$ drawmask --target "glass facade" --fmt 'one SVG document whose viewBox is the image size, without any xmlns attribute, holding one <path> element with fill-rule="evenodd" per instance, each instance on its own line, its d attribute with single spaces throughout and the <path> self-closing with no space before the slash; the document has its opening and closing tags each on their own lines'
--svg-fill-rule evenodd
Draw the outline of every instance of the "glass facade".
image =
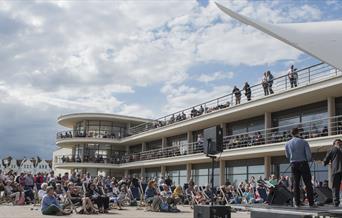
<svg viewBox="0 0 342 218">
<path fill-rule="evenodd" d="M 77 122 L 75 126 L 74 127 L 74 135 L 80 137 L 86 137 L 105 138 L 120 138 L 126 136 L 127 130 L 127 124 L 121 123 L 116 123 L 109 121 L 89 120 L 85 120 L 83 121 Z"/>
<path fill-rule="evenodd" d="M 160 139 L 161 140 L 157 140 L 149 142 L 146 143 L 146 150 L 151 150 L 158 149 L 162 148 L 162 140 Z"/>
<path fill-rule="evenodd" d="M 187 144 L 187 134 L 181 134 L 183 135 L 179 135 L 170 137 L 167 138 L 167 146 L 179 146 L 185 144 Z"/>
<path fill-rule="evenodd" d="M 146 180 L 152 179 L 155 178 L 159 178 L 161 175 L 161 168 L 159 167 L 157 168 L 146 168 L 145 171 L 145 176 Z"/>
<path fill-rule="evenodd" d="M 328 124 L 326 118 L 328 117 L 327 108 L 327 102 L 325 101 L 291 109 L 278 112 L 272 113 L 272 127 L 274 127 L 272 135 L 275 137 L 281 137 L 289 138 L 291 129 L 296 127 L 300 129 L 302 137 L 305 138 L 319 137 L 325 134 L 327 135 L 327 128 Z"/>
<path fill-rule="evenodd" d="M 196 185 L 197 184 L 203 186 L 210 184 L 211 180 L 211 164 L 196 164 L 192 166 L 192 177 Z M 217 162 L 215 162 L 214 175 L 214 184 L 215 186 L 219 186 L 219 167 Z"/>
<path fill-rule="evenodd" d="M 243 133 L 255 132 L 256 131 L 263 130 L 265 127 L 264 120 L 264 116 L 258 116 L 260 117 L 256 117 L 244 120 L 231 123 L 230 122 L 227 126 L 227 135 L 235 135 Z"/>
<path fill-rule="evenodd" d="M 180 166 L 171 166 L 166 168 L 166 177 L 169 176 L 172 180 L 174 185 L 179 185 L 183 186 L 185 182 L 186 184 L 187 182 L 187 173 L 186 166 L 184 165 Z"/>
<path fill-rule="evenodd" d="M 247 181 L 251 176 L 253 176 L 257 179 L 259 179 L 259 177 L 264 177 L 264 170 L 263 159 L 245 159 L 247 160 L 226 161 L 226 165 L 225 172 L 226 180 L 233 184 L 238 184 L 243 181 Z"/>
<path fill-rule="evenodd" d="M 309 164 L 311 172 L 311 174 L 317 183 L 318 182 L 323 182 L 324 180 L 328 180 L 328 166 L 324 166 L 321 162 L 325 155 L 325 153 L 313 153 L 313 158 L 315 162 Z M 271 173 L 277 175 L 275 176 L 279 177 L 282 175 L 291 177 L 291 168 L 289 167 L 289 163 L 284 156 L 280 156 L 282 157 L 273 157 L 272 160 L 272 168 Z"/>
</svg>

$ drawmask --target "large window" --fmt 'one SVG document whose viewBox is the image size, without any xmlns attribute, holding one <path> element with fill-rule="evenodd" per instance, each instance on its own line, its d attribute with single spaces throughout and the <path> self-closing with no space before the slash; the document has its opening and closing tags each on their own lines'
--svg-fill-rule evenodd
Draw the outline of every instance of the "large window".
<svg viewBox="0 0 342 218">
<path fill-rule="evenodd" d="M 248 181 L 253 175 L 258 180 L 261 176 L 263 179 L 264 175 L 264 170 L 263 159 L 250 159 L 246 160 L 226 161 L 226 170 L 225 174 L 226 176 L 226 180 L 233 184 L 238 184 L 243 181 Z"/>
<path fill-rule="evenodd" d="M 256 117 L 240 121 L 237 122 L 229 123 L 227 126 L 228 135 L 235 135 L 243 133 L 253 132 L 261 130 L 265 128 L 264 120 L 264 116 L 258 116 L 260 117 Z"/>
<path fill-rule="evenodd" d="M 146 143 L 146 150 L 151 150 L 158 149 L 162 148 L 162 140 L 160 139 L 161 140 L 157 140 L 149 142 Z"/>
<path fill-rule="evenodd" d="M 288 136 L 291 129 L 296 127 L 300 129 L 302 137 L 306 138 L 322 136 L 322 134 L 327 134 L 327 116 L 328 118 L 327 109 L 327 105 L 326 101 L 321 102 L 295 108 L 274 113 L 272 113 L 272 127 L 279 127 L 275 129 L 273 135 L 281 135 Z"/>
<path fill-rule="evenodd" d="M 315 178 L 316 183 L 317 182 L 323 182 L 324 180 L 328 180 L 328 167 L 323 165 L 320 160 L 324 159 L 325 153 L 313 153 L 313 159 L 316 161 L 312 163 L 309 163 L 310 168 L 312 177 Z M 288 160 L 283 156 L 279 157 L 272 157 L 272 171 L 271 173 L 276 175 L 279 179 L 280 176 L 287 176 L 291 177 L 291 169 Z"/>
<path fill-rule="evenodd" d="M 160 168 L 146 168 L 145 171 L 145 176 L 146 180 L 157 178 L 159 178 L 161 174 Z"/>
<path fill-rule="evenodd" d="M 106 138 L 120 138 L 125 136 L 126 134 L 127 128 L 127 124 L 121 123 L 116 123 L 109 121 L 89 120 L 85 120 L 83 121 L 77 122 L 75 126 L 74 127 L 74 135 L 76 135 L 79 137 L 83 136 L 84 137 Z"/>
<path fill-rule="evenodd" d="M 335 100 L 336 114 L 337 115 L 342 115 L 342 97 L 338 97 L 340 98 L 336 98 Z"/>
<path fill-rule="evenodd" d="M 204 186 L 211 183 L 211 164 L 195 164 L 197 165 L 193 165 L 192 173 L 192 177 L 196 185 L 197 184 L 203 186 Z M 219 186 L 219 169 L 217 161 L 215 164 L 214 173 L 214 184 L 215 186 Z"/>
<path fill-rule="evenodd" d="M 187 182 L 187 175 L 186 166 L 184 165 L 180 166 L 176 166 L 168 167 L 166 169 L 166 177 L 169 176 L 172 180 L 174 185 L 179 185 L 183 186 L 185 182 L 186 184 Z"/>
<path fill-rule="evenodd" d="M 167 146 L 179 146 L 185 144 L 187 144 L 187 134 L 181 134 L 183 135 L 179 135 L 170 137 L 167 138 Z"/>
</svg>

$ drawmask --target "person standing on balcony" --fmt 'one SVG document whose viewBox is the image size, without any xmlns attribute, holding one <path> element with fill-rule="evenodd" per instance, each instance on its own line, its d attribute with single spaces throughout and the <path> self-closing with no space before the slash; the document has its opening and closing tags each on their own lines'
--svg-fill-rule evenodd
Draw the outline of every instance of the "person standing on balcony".
<svg viewBox="0 0 342 218">
<path fill-rule="evenodd" d="M 266 76 L 267 82 L 268 84 L 269 94 L 273 94 L 274 93 L 272 88 L 273 84 L 274 77 L 273 76 L 270 71 L 267 71 Z"/>
<path fill-rule="evenodd" d="M 340 186 L 342 179 L 342 142 L 340 139 L 336 139 L 333 144 L 335 146 L 329 151 L 324 159 L 324 166 L 328 165 L 331 161 L 332 167 L 332 178 L 331 176 L 332 182 L 332 186 L 334 203 L 335 207 L 338 207 L 340 203 Z"/>
<path fill-rule="evenodd" d="M 307 193 L 307 197 L 309 202 L 309 206 L 312 208 L 317 207 L 314 203 L 314 198 L 313 189 L 311 181 L 312 178 L 308 162 L 312 160 L 312 156 L 311 152 L 310 147 L 307 141 L 299 137 L 299 132 L 298 128 L 294 128 L 291 132 L 292 138 L 286 143 L 285 147 L 285 151 L 286 157 L 290 162 L 293 180 L 294 194 L 295 201 L 294 203 L 294 207 L 297 208 L 300 206 L 300 181 L 302 177 L 303 179 Z"/>
<path fill-rule="evenodd" d="M 264 95 L 266 96 L 269 95 L 269 88 L 268 87 L 269 83 L 268 85 L 267 75 L 265 71 L 262 81 L 262 86 L 264 91 Z"/>
<path fill-rule="evenodd" d="M 235 99 L 236 105 L 240 104 L 241 96 L 241 92 L 237 86 L 234 86 L 234 88 L 232 92 L 235 96 Z"/>
<path fill-rule="evenodd" d="M 288 77 L 290 81 L 291 88 L 297 87 L 298 75 L 296 71 L 297 69 L 296 70 L 292 64 L 290 68 L 288 71 Z"/>
<path fill-rule="evenodd" d="M 245 90 L 245 95 L 248 101 L 252 100 L 251 99 L 251 89 L 249 84 L 247 83 L 249 82 L 245 82 L 245 84 L 243 88 L 244 92 Z"/>
</svg>

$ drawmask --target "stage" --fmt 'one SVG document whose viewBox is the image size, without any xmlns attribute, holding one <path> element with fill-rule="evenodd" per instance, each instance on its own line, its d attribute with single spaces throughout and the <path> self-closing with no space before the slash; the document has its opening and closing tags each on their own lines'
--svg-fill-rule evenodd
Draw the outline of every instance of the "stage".
<svg viewBox="0 0 342 218">
<path fill-rule="evenodd" d="M 298 209 L 290 206 L 268 205 L 261 204 L 245 205 L 237 205 L 232 204 L 230 207 L 236 210 L 249 211 L 251 214 L 250 218 L 303 218 L 334 217 L 342 217 L 342 208 L 337 208 L 332 205 L 321 206 L 316 208 L 311 208 L 308 206 L 303 206 Z"/>
</svg>

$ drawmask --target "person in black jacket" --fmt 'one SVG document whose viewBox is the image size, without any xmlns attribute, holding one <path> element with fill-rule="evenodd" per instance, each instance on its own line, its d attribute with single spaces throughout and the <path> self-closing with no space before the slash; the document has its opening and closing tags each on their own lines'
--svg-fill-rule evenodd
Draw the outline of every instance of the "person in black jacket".
<svg viewBox="0 0 342 218">
<path fill-rule="evenodd" d="M 90 198 L 93 202 L 97 204 L 98 208 L 100 213 L 108 213 L 109 205 L 109 197 L 106 196 L 103 190 L 102 186 L 97 186 L 93 183 L 89 183 L 88 188 L 88 192 L 87 190 L 86 196 Z"/>
<path fill-rule="evenodd" d="M 335 206 L 338 207 L 340 203 L 340 184 L 342 180 L 342 142 L 339 138 L 334 141 L 334 146 L 327 154 L 324 160 L 324 165 L 328 165 L 331 161 L 332 167 L 332 186 L 334 202 Z"/>
<path fill-rule="evenodd" d="M 235 96 L 235 99 L 236 105 L 240 104 L 241 94 L 241 92 L 235 85 L 234 88 L 232 92 Z"/>
<path fill-rule="evenodd" d="M 243 88 L 243 89 L 245 92 L 245 96 L 246 96 L 248 101 L 252 100 L 251 99 L 251 89 L 249 84 L 247 83 L 249 82 L 245 82 L 245 84 Z"/>
</svg>

